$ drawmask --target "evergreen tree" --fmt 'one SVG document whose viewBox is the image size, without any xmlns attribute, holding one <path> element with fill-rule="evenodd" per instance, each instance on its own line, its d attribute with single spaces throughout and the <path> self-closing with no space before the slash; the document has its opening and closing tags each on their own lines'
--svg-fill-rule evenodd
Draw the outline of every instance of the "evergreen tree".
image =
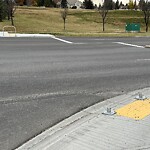
<svg viewBox="0 0 150 150">
<path fill-rule="evenodd" d="M 129 0 L 128 9 L 134 9 L 134 7 L 133 0 Z"/>
<path fill-rule="evenodd" d="M 137 10 L 138 9 L 137 5 L 136 0 L 134 2 L 134 9 Z"/>
<path fill-rule="evenodd" d="M 114 4 L 112 0 L 104 0 L 104 5 L 102 6 L 106 8 L 104 9 L 111 10 L 113 9 L 113 7 Z"/>
<path fill-rule="evenodd" d="M 146 2 L 144 0 L 140 0 L 139 3 L 139 9 L 141 9 L 142 10 L 144 2 Z"/>
<path fill-rule="evenodd" d="M 94 5 L 92 0 L 84 0 L 83 4 L 86 10 L 87 9 L 94 9 Z"/>
<path fill-rule="evenodd" d="M 115 9 L 119 9 L 119 0 L 117 0 L 115 4 Z"/>
<path fill-rule="evenodd" d="M 44 6 L 44 0 L 37 0 L 37 6 Z"/>
<path fill-rule="evenodd" d="M 3 18 L 3 2 L 4 1 L 0 0 L 0 22 L 2 22 Z"/>
<path fill-rule="evenodd" d="M 44 6 L 46 7 L 50 7 L 51 5 L 51 0 L 44 0 Z"/>
<path fill-rule="evenodd" d="M 122 0 L 119 5 L 119 8 L 121 8 L 125 5 L 122 3 Z"/>
<path fill-rule="evenodd" d="M 68 4 L 67 0 L 61 0 L 61 8 L 67 8 L 67 2 Z"/>
<path fill-rule="evenodd" d="M 4 21 L 2 20 L 6 18 L 7 14 L 6 11 L 7 13 L 7 9 L 5 1 L 1 0 L 0 1 L 0 22 Z"/>
<path fill-rule="evenodd" d="M 47 7 L 55 7 L 55 3 L 51 0 L 44 0 L 44 6 Z"/>
<path fill-rule="evenodd" d="M 95 4 L 94 7 L 96 10 L 98 8 L 97 4 Z"/>
</svg>

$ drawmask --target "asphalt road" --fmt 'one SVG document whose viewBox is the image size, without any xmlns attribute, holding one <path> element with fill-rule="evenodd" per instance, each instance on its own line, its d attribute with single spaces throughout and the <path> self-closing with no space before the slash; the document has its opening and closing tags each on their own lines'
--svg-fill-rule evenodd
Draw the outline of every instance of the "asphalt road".
<svg viewBox="0 0 150 150">
<path fill-rule="evenodd" d="M 52 126 L 67 117 L 91 105 L 117 95 L 126 93 L 126 92 L 150 86 L 150 49 L 139 47 L 150 43 L 150 38 L 79 38 L 68 38 L 64 37 L 63 39 L 73 42 L 72 44 L 67 43 L 55 39 L 47 38 L 0 38 L 0 150 L 10 150 L 17 147 L 46 129 Z"/>
</svg>

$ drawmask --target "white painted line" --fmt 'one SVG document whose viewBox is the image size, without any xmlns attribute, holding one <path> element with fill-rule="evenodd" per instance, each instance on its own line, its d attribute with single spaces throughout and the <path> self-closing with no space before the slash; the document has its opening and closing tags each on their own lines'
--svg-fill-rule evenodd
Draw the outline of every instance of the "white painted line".
<svg viewBox="0 0 150 150">
<path fill-rule="evenodd" d="M 150 61 L 150 59 L 137 59 L 137 61 Z"/>
<path fill-rule="evenodd" d="M 53 35 L 47 34 L 18 34 L 17 32 L 16 37 L 35 37 L 42 38 L 47 37 L 45 38 L 51 37 L 49 38 L 53 37 Z"/>
<path fill-rule="evenodd" d="M 114 39 L 92 39 L 90 40 L 99 41 L 109 41 Z"/>
<path fill-rule="evenodd" d="M 74 43 L 72 44 L 78 45 L 89 44 L 87 43 Z"/>
<path fill-rule="evenodd" d="M 54 36 L 52 38 L 65 43 L 72 44 L 74 42 L 72 42 L 58 38 Z"/>
<path fill-rule="evenodd" d="M 135 47 L 140 48 L 144 48 L 144 46 L 141 46 L 132 44 L 120 42 L 113 42 L 115 43 L 123 45 Z"/>
</svg>

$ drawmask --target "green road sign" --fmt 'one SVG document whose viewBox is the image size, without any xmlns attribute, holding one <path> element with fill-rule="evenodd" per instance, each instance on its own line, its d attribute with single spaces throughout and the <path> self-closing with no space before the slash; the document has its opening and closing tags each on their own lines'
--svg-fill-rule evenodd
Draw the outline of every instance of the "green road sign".
<svg viewBox="0 0 150 150">
<path fill-rule="evenodd" d="M 127 32 L 140 32 L 140 24 L 138 23 L 127 23 L 125 29 Z"/>
</svg>

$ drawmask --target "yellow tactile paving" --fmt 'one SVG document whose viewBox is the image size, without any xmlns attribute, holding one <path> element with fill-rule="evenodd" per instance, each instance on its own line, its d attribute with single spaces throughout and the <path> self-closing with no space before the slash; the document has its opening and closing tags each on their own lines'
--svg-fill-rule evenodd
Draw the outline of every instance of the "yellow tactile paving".
<svg viewBox="0 0 150 150">
<path fill-rule="evenodd" d="M 123 116 L 135 119 L 136 120 L 138 120 L 142 119 L 147 116 L 150 115 L 150 99 L 145 99 L 147 100 L 137 100 L 120 108 L 117 110 L 116 111 L 117 115 Z"/>
</svg>

